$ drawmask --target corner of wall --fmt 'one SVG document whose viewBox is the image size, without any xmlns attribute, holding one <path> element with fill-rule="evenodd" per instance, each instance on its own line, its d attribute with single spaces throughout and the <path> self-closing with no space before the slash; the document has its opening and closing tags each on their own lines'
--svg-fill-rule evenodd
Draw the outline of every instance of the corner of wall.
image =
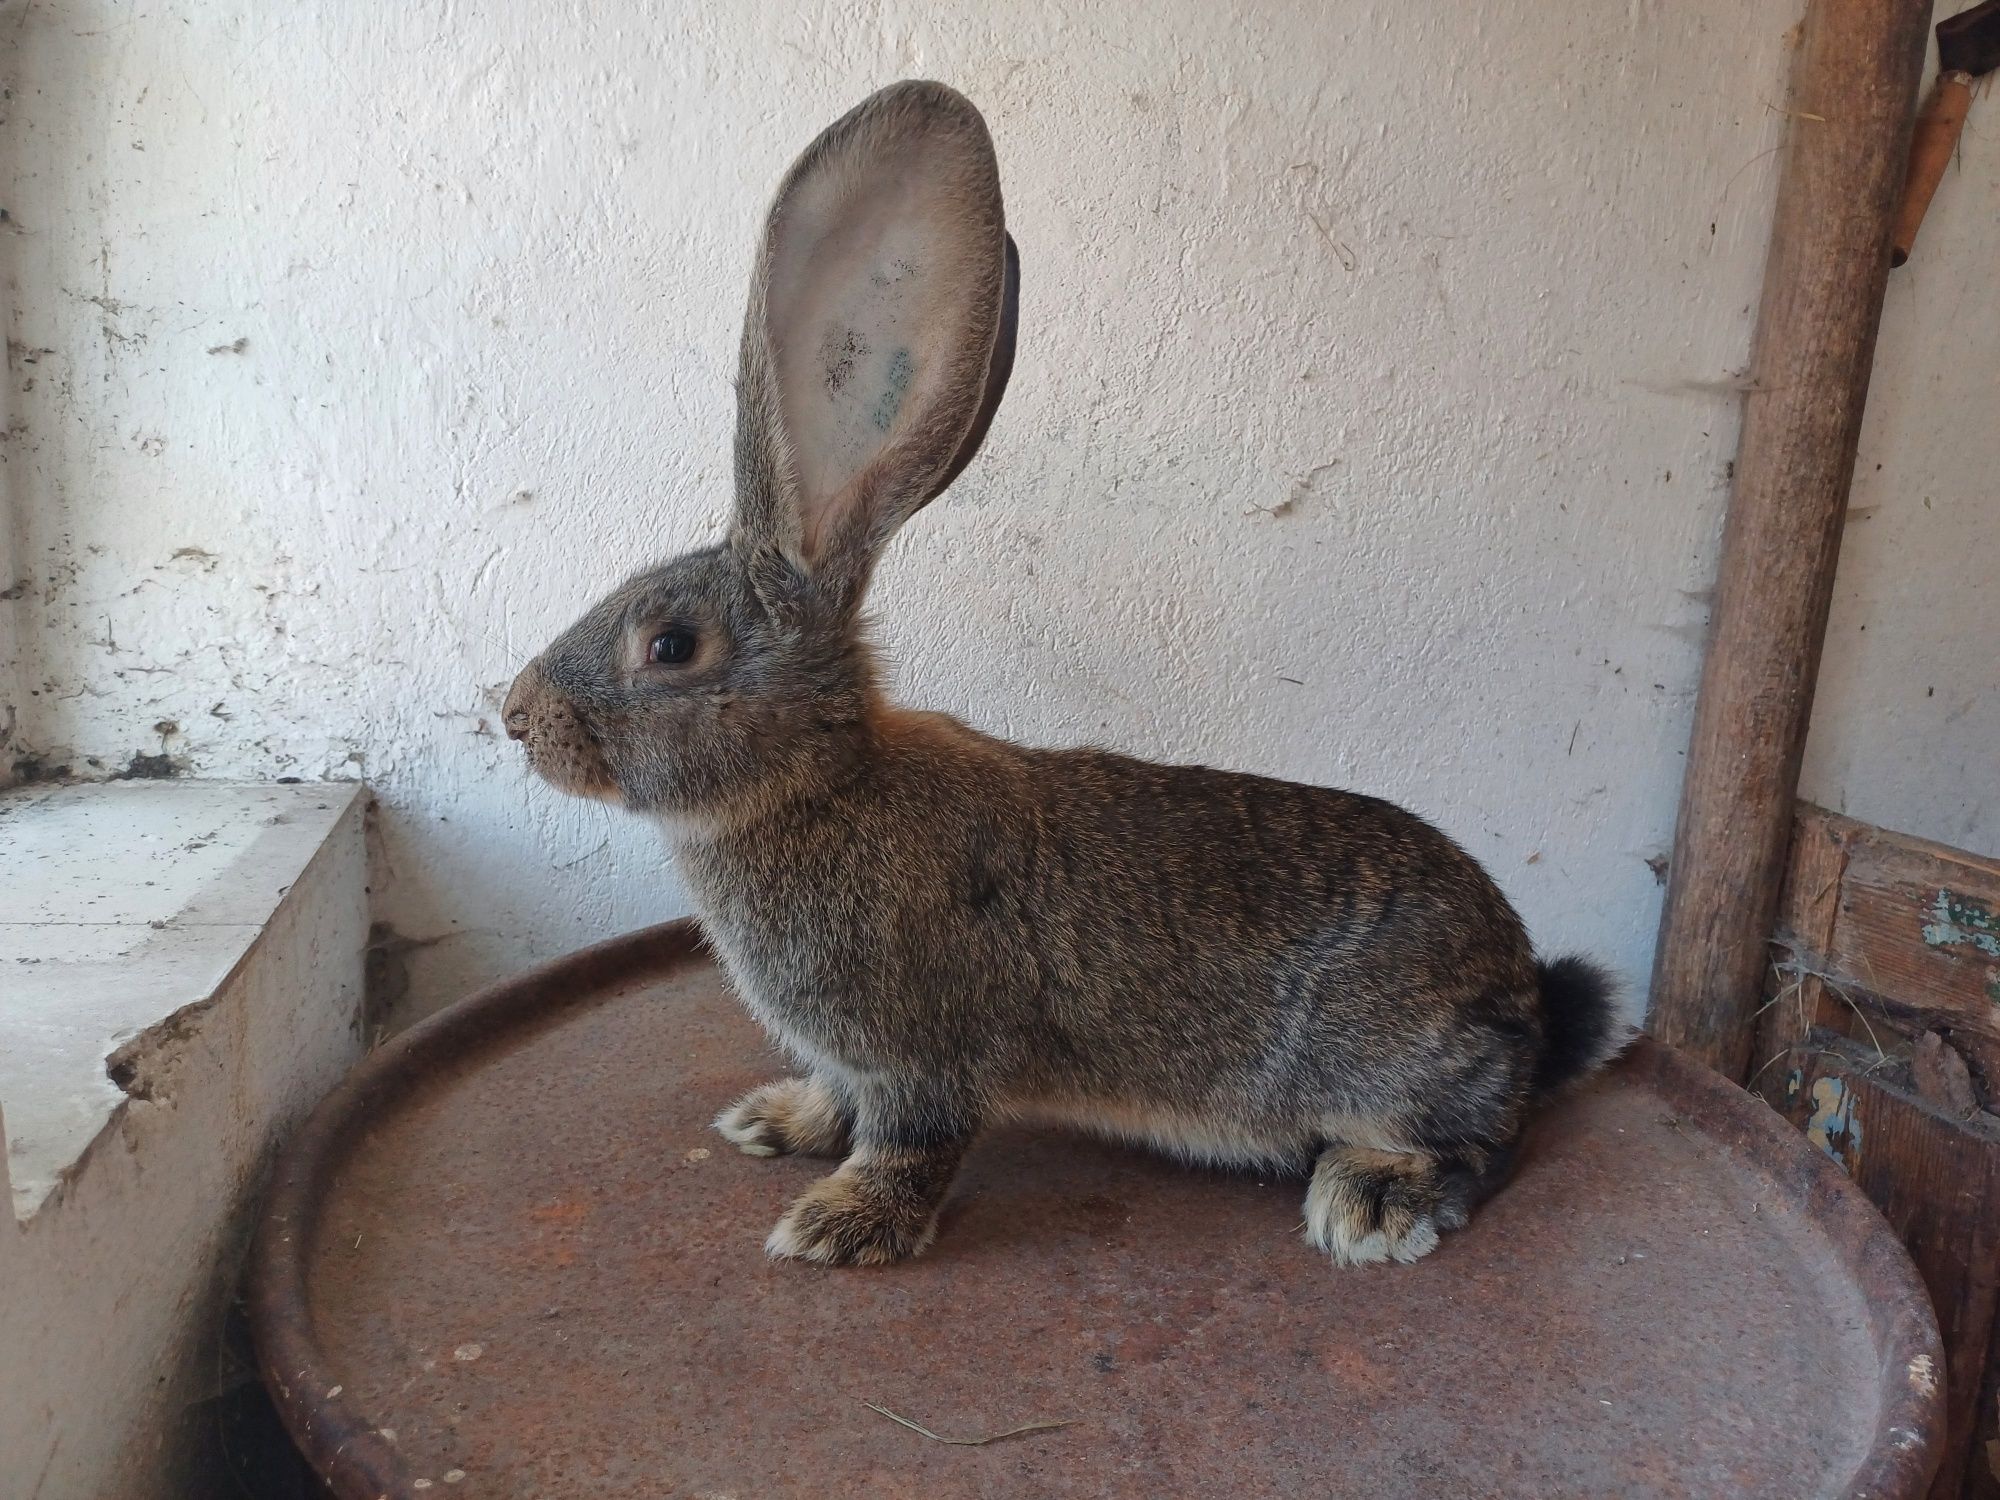
<svg viewBox="0 0 2000 1500">
<path fill-rule="evenodd" d="M 27 591 L 22 560 L 25 523 L 18 468 L 12 442 L 0 441 L 0 790 L 20 779 L 14 767 L 28 741 Z M 16 114 L 19 98 L 17 49 L 9 48 L 0 65 L 0 183 L 4 183 L 11 203 L 16 176 Z M 10 437 L 14 400 L 15 307 L 10 297 L 4 307 L 6 362 L 6 381 L 0 383 L 0 432 Z M 16 285 L 12 236 L 0 231 L 0 285 Z"/>
</svg>

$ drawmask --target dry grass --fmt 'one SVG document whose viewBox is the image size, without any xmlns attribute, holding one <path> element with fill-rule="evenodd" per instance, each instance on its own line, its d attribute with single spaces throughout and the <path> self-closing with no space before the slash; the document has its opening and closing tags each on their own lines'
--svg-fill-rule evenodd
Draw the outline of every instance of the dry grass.
<svg viewBox="0 0 2000 1500">
<path fill-rule="evenodd" d="M 955 1446 L 983 1446 L 1014 1437 L 1078 1425 L 1076 1419 L 1031 1422 L 986 1436 L 974 1437 L 951 1437 L 941 1435 L 912 1420 L 873 1402 L 863 1402 L 867 1408 L 935 1442 Z"/>
</svg>

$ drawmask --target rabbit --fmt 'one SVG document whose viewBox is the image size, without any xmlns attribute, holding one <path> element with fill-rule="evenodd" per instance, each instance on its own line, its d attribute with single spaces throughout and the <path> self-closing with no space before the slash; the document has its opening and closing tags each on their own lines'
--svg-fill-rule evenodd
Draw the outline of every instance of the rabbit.
<svg viewBox="0 0 2000 1500">
<path fill-rule="evenodd" d="M 944 84 L 904 81 L 876 93 L 820 134 L 779 185 L 754 266 L 740 356 L 733 520 L 725 541 L 634 574 L 523 669 L 502 706 L 505 728 L 547 783 L 657 820 L 713 949 L 743 1004 L 802 1071 L 756 1089 L 721 1113 L 715 1128 L 747 1154 L 835 1157 L 841 1165 L 792 1202 L 766 1240 L 768 1254 L 833 1265 L 895 1263 L 927 1248 L 961 1159 L 984 1126 L 1014 1118 L 1059 1123 L 1159 1147 L 1192 1160 L 1295 1172 L 1305 1179 L 1305 1237 L 1339 1264 L 1418 1260 L 1505 1181 L 1530 1108 L 1615 1055 L 1628 1035 L 1607 973 L 1581 957 L 1538 962 L 1519 917 L 1477 862 L 1420 817 L 1373 797 L 1209 768 L 1153 764 L 1095 748 L 1028 749 L 886 700 L 860 612 L 872 572 L 893 533 L 948 486 L 980 445 L 1013 367 L 1020 259 L 1004 223 L 995 149 L 975 106 Z"/>
</svg>

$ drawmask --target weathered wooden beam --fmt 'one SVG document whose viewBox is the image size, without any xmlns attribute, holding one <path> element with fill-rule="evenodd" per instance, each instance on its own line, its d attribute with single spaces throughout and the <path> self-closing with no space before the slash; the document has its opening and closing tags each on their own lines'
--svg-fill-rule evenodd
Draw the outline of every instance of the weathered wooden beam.
<svg viewBox="0 0 2000 1500">
<path fill-rule="evenodd" d="M 1781 173 L 1708 643 L 1697 701 L 1651 994 L 1651 1030 L 1738 1081 L 1748 1075 L 1753 1029 L 1792 822 L 1793 806 L 1889 264 L 1890 234 L 1904 172 L 1931 0 L 1811 0 L 1794 62 Z"/>
</svg>

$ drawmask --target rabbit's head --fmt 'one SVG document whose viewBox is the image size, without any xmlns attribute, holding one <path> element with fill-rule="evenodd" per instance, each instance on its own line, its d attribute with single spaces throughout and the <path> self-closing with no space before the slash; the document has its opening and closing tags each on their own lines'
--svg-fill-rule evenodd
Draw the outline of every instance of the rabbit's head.
<svg viewBox="0 0 2000 1500">
<path fill-rule="evenodd" d="M 826 130 L 793 165 L 776 193 L 755 265 L 740 356 L 734 514 L 727 541 L 638 573 L 593 608 L 518 675 L 502 711 L 508 734 L 524 743 L 534 769 L 559 788 L 647 811 L 698 816 L 783 793 L 837 769 L 858 753 L 875 689 L 858 613 L 875 561 L 898 526 L 948 486 L 981 443 L 1012 368 L 1019 265 L 1004 226 L 994 149 L 980 115 L 966 99 L 940 84 L 907 82 L 882 90 Z"/>
</svg>

